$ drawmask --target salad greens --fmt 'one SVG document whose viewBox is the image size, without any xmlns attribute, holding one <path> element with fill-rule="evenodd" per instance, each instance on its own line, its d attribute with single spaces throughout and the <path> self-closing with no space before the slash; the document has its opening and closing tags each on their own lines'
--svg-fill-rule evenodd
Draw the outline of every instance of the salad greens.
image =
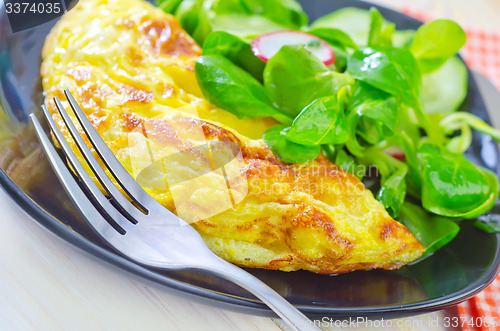
<svg viewBox="0 0 500 331">
<path fill-rule="evenodd" d="M 487 233 L 499 233 L 500 231 L 500 215 L 496 214 L 491 214 L 493 215 L 485 215 L 478 217 L 478 219 L 474 224 L 476 227 L 482 230 Z"/>
<path fill-rule="evenodd" d="M 203 44 L 203 55 L 220 55 L 228 59 L 235 64 L 249 73 L 260 82 L 262 83 L 264 67 L 265 67 L 265 63 L 254 55 L 249 44 L 237 37 L 223 31 L 217 31 L 208 35 Z"/>
<path fill-rule="evenodd" d="M 419 63 L 419 67 L 423 73 L 431 72 L 437 69 L 452 56 L 456 54 L 465 44 L 466 40 L 466 34 L 458 24 L 452 21 L 444 19 L 440 19 L 425 24 L 420 27 L 417 32 L 410 47 L 412 53 Z"/>
<path fill-rule="evenodd" d="M 317 57 L 300 45 L 283 46 L 278 53 L 268 61 L 264 70 L 264 86 L 274 100 L 274 105 L 284 113 L 290 116 L 295 117 L 307 106 L 316 99 L 327 96 L 335 95 L 341 87 L 353 82 L 353 79 L 349 76 L 329 70 Z"/>
<path fill-rule="evenodd" d="M 356 51 L 349 57 L 347 65 L 347 73 L 354 78 L 397 97 L 409 106 L 419 110 L 420 107 L 420 98 L 421 76 L 414 58 L 409 50 L 404 48 L 387 48 L 377 47 L 377 50 L 367 47 Z"/>
<path fill-rule="evenodd" d="M 307 33 L 314 35 L 322 39 L 335 48 L 345 51 L 348 49 L 357 49 L 358 47 L 357 45 L 351 38 L 348 34 L 339 29 L 331 28 L 323 28 L 315 28 L 307 30 Z"/>
<path fill-rule="evenodd" d="M 376 148 L 369 148 L 364 153 L 363 157 L 356 158 L 358 162 L 366 165 L 375 166 L 380 174 L 380 188 L 376 196 L 379 201 L 381 202 L 392 217 L 397 217 L 406 196 L 406 183 L 405 179 L 408 172 L 408 166 L 404 163 Z"/>
<path fill-rule="evenodd" d="M 295 0 L 161 0 L 157 2 L 164 11 L 175 15 L 185 30 L 201 45 L 209 34 L 214 31 L 225 31 L 245 40 L 250 41 L 259 35 L 269 32 L 288 29 L 299 29 L 307 25 L 308 19 L 301 7 Z"/>
<path fill-rule="evenodd" d="M 371 21 L 368 39 L 368 46 L 373 47 L 378 47 L 376 46 L 385 47 L 392 47 L 392 36 L 395 30 L 395 24 L 385 21 L 379 11 L 374 8 L 370 10 L 371 17 Z"/>
<path fill-rule="evenodd" d="M 378 143 L 384 140 L 387 135 L 392 136 L 396 127 L 397 111 L 397 106 L 396 98 L 385 92 L 361 81 L 357 81 L 352 90 L 353 90 L 347 119 L 350 127 L 350 139 L 346 142 L 346 146 L 350 153 L 355 156 L 360 157 L 364 155 L 363 147 L 358 140 L 358 137 L 369 143 L 374 144 Z"/>
<path fill-rule="evenodd" d="M 311 146 L 328 144 L 332 145 L 337 144 L 342 144 L 346 142 L 348 138 L 348 132 L 347 123 L 345 117 L 344 103 L 345 89 L 341 89 L 338 96 L 330 96 L 317 99 L 307 106 L 304 109 L 295 119 L 292 125 L 286 135 L 287 139 L 302 145 Z"/>
<path fill-rule="evenodd" d="M 267 130 L 263 137 L 264 140 L 269 147 L 275 154 L 280 155 L 280 157 L 284 162 L 291 163 L 304 163 L 316 159 L 321 151 L 321 146 L 317 145 L 307 146 L 295 143 L 286 138 L 290 128 L 282 125 L 278 125 Z"/>
<path fill-rule="evenodd" d="M 400 217 L 398 220 L 410 230 L 415 236 L 427 249 L 424 256 L 432 253 L 444 246 L 458 234 L 460 228 L 458 224 L 448 218 L 439 216 L 433 216 L 426 212 L 418 206 L 407 201 L 402 207 Z"/>
<path fill-rule="evenodd" d="M 200 88 L 209 101 L 218 106 L 225 109 L 230 109 L 236 115 L 241 118 L 249 118 L 272 117 L 281 122 L 286 123 L 291 123 L 291 118 L 274 108 L 269 95 L 265 88 L 253 77 L 246 71 L 234 65 L 231 61 L 224 57 L 219 55 L 204 55 L 198 59 L 195 67 L 195 71 L 197 79 L 200 83 Z"/>
<path fill-rule="evenodd" d="M 488 212 L 497 201 L 499 190 L 498 179 L 495 174 L 468 161 L 463 155 L 472 142 L 472 129 L 500 140 L 500 132 L 472 114 L 458 111 L 467 94 L 468 70 L 456 54 L 465 43 L 466 35 L 459 25 L 449 20 L 437 20 L 424 24 L 417 30 L 397 30 L 395 24 L 385 19 L 377 9 L 345 8 L 327 15 L 308 25 L 307 17 L 296 0 L 158 0 L 162 9 L 177 16 L 182 25 L 203 47 L 203 56 L 196 62 L 195 73 L 206 99 L 241 118 L 274 117 L 279 123 L 264 134 L 263 140 L 281 160 L 288 163 L 301 163 L 313 160 L 321 153 L 337 165 L 361 179 L 365 178 L 368 169 L 377 168 L 379 184 L 371 186 L 375 195 L 391 216 L 402 222 L 428 248 L 427 255 L 451 241 L 458 232 L 460 219 L 475 219 Z M 328 66 L 306 49 L 312 45 L 285 45 L 266 63 L 253 54 L 251 43 L 254 38 L 275 30 L 296 30 L 312 34 L 326 41 L 335 53 L 336 63 Z M 492 221 L 476 221 L 476 227 L 489 232 L 500 230 Z"/>
<path fill-rule="evenodd" d="M 487 169 L 483 169 L 476 166 L 461 155 L 454 154 L 445 148 L 439 148 L 432 143 L 424 142 L 418 150 L 417 156 L 421 168 L 422 192 L 422 204 L 425 209 L 439 215 L 453 217 L 474 218 L 490 210 L 498 197 L 498 181 L 495 175 Z"/>
</svg>

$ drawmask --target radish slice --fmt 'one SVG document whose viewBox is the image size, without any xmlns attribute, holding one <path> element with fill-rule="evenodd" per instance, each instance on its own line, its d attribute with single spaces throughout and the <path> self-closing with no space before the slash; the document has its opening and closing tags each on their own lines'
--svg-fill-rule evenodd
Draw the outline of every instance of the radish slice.
<svg viewBox="0 0 500 331">
<path fill-rule="evenodd" d="M 406 159 L 405 153 L 400 148 L 396 146 L 393 146 L 383 151 L 387 154 L 400 161 L 403 161 L 403 163 Z"/>
<path fill-rule="evenodd" d="M 252 51 L 256 56 L 266 62 L 271 58 L 285 45 L 291 45 L 302 44 L 306 46 L 306 49 L 315 55 L 326 65 L 332 65 L 335 61 L 335 55 L 331 47 L 324 41 L 313 35 L 298 31 L 290 30 L 282 30 L 261 35 L 252 42 Z"/>
</svg>

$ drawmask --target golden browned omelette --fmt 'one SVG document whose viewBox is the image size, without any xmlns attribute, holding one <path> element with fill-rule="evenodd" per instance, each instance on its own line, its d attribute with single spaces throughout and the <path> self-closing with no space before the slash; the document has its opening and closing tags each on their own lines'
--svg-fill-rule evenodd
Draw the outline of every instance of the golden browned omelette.
<svg viewBox="0 0 500 331">
<path fill-rule="evenodd" d="M 166 186 L 141 183 L 152 196 L 169 209 L 191 220 L 211 250 L 223 258 L 240 266 L 290 271 L 304 269 L 319 273 L 330 274 L 375 268 L 393 269 L 417 259 L 426 250 L 404 226 L 392 219 L 381 205 L 358 179 L 331 163 L 323 156 L 306 164 L 291 165 L 281 162 L 266 146 L 260 138 L 265 130 L 276 123 L 272 119 L 239 120 L 233 115 L 208 103 L 202 96 L 193 73 L 195 61 L 201 54 L 200 48 L 182 29 L 174 17 L 141 0 L 80 0 L 79 4 L 61 19 L 47 38 L 43 51 L 42 76 L 47 101 L 58 95 L 63 100 L 62 90 L 68 88 L 116 156 L 133 176 L 137 176 L 154 161 L 202 145 L 208 140 L 232 142 L 241 148 L 241 172 L 246 179 L 247 187 L 211 185 L 223 176 L 215 172 L 209 173 L 211 162 L 201 152 L 191 167 L 180 166 L 174 169 L 174 177 L 190 172 L 200 173 L 196 186 L 188 189 L 185 181 L 167 181 L 159 174 L 150 181 L 168 182 Z M 212 215 L 206 207 L 228 199 L 228 189 L 233 205 Z M 51 101 L 46 103 L 68 140 L 72 141 Z"/>
</svg>

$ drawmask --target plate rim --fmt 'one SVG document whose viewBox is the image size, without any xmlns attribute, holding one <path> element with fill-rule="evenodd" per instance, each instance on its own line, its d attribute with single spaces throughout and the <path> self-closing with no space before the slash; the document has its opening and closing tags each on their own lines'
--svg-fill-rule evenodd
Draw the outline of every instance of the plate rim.
<svg viewBox="0 0 500 331">
<path fill-rule="evenodd" d="M 13 182 L 4 171 L 0 168 L 0 185 L 10 198 L 26 213 L 35 221 L 62 239 L 85 252 L 130 273 L 157 284 L 203 299 L 220 304 L 231 310 L 231 308 L 262 316 L 275 316 L 273 312 L 263 303 L 257 300 L 249 300 L 213 291 L 164 276 L 131 261 L 109 250 L 99 246 L 73 231 L 45 211 Z M 475 295 L 492 283 L 500 269 L 500 234 L 497 234 L 497 248 L 492 265 L 497 266 L 487 270 L 478 281 L 457 292 L 442 297 L 404 305 L 396 305 L 376 306 L 368 308 L 353 308 L 345 307 L 339 308 L 303 305 L 294 305 L 300 310 L 310 317 L 338 316 L 342 317 L 355 316 L 377 316 L 381 314 L 395 316 L 395 317 L 430 312 L 450 307 L 463 301 Z"/>
<path fill-rule="evenodd" d="M 101 247 L 72 230 L 47 212 L 14 183 L 2 168 L 0 168 L 0 186 L 18 207 L 32 219 L 57 236 L 80 250 L 133 275 L 139 276 L 141 280 L 146 280 L 189 296 L 194 299 L 210 305 L 218 305 L 229 310 L 234 310 L 260 316 L 276 317 L 273 311 L 259 300 L 243 298 L 214 291 L 159 274 L 105 248 Z M 494 281 L 500 270 L 500 234 L 498 232 L 496 252 L 490 268 L 486 271 L 480 279 L 461 290 L 441 297 L 402 305 L 382 305 L 362 308 L 348 307 L 337 308 L 296 304 L 294 306 L 311 318 L 332 317 L 338 317 L 342 318 L 358 316 L 372 317 L 382 315 L 394 318 L 427 313 L 451 307 L 472 297 L 483 290 Z M 352 6 L 372 6 L 398 15 L 402 15 L 409 19 L 423 23 L 407 15 L 387 7 L 366 1 L 351 0 Z M 473 85 L 478 86 L 474 77 L 467 65 L 469 80 Z M 491 117 L 486 107 L 487 122 L 491 124 Z M 497 145 L 495 145 L 495 153 L 500 156 Z M 500 161 L 495 172 L 499 175 Z M 480 95 L 481 103 L 485 100 Z M 0 4 L 1 9 L 4 4 Z"/>
</svg>

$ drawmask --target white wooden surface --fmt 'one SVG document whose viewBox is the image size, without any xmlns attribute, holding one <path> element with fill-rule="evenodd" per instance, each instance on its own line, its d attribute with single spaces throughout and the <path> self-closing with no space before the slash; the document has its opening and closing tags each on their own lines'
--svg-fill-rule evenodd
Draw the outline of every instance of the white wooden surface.
<svg viewBox="0 0 500 331">
<path fill-rule="evenodd" d="M 113 267 L 77 249 L 41 227 L 16 206 L 4 192 L 0 190 L 0 330 L 175 330 L 280 330 L 281 323 L 275 323 L 272 319 L 241 314 L 198 303 L 162 287 L 151 284 Z M 466 25 L 495 29 L 499 29 L 500 2 L 496 0 L 434 0 L 417 1 L 405 0 L 377 0 L 377 2 L 397 8 L 410 4 L 428 9 L 436 15 L 451 17 Z M 420 316 L 409 320 L 430 320 L 440 317 L 440 313 Z M 395 330 L 440 330 L 440 327 L 415 328 L 402 327 Z"/>
<path fill-rule="evenodd" d="M 147 283 L 129 274 L 96 259 L 60 239 L 33 221 L 11 201 L 4 191 L 0 192 L 0 330 L 193 330 L 280 330 L 271 319 L 251 316 L 222 310 L 188 300 L 158 286 Z"/>
</svg>

